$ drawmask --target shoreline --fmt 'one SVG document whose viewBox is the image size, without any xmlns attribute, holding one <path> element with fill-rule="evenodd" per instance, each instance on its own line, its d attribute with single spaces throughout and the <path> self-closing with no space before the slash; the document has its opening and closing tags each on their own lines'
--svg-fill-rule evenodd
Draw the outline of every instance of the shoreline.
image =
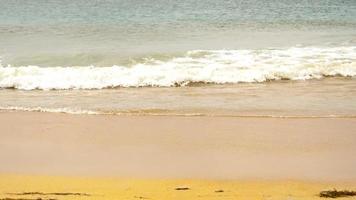
<svg viewBox="0 0 356 200">
<path fill-rule="evenodd" d="M 328 118 L 332 119 L 335 118 L 348 119 L 352 119 L 356 118 L 356 114 L 345 115 L 345 114 L 316 115 L 297 115 L 299 114 L 291 115 L 280 115 L 270 114 L 272 115 L 264 114 L 222 114 L 200 113 L 151 113 L 144 110 L 142 112 L 138 111 L 128 111 L 112 113 L 87 110 L 70 110 L 58 108 L 43 108 L 37 107 L 33 108 L 15 107 L 10 107 L 8 108 L 4 107 L 0 107 L 0 113 L 46 113 L 53 114 L 76 115 L 83 115 L 106 116 L 131 117 L 196 117 L 219 118 L 260 118 L 292 119 L 319 119 Z"/>
<path fill-rule="evenodd" d="M 135 116 L 79 115 L 31 112 L 0 112 L 0 125 L 2 129 L 0 136 L 0 157 L 4 162 L 0 167 L 0 174 L 34 174 L 43 175 L 113 177 L 191 179 L 218 179 L 241 180 L 245 179 L 274 180 L 356 181 L 356 162 L 353 155 L 356 150 L 356 118 L 296 118 L 239 118 L 219 117 Z"/>
</svg>

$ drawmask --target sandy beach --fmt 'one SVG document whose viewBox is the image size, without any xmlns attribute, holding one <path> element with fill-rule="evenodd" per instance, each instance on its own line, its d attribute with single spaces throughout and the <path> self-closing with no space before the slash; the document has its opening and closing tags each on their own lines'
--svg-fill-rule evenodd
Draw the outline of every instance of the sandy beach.
<svg viewBox="0 0 356 200">
<path fill-rule="evenodd" d="M 124 200 L 128 199 L 177 200 L 216 199 L 229 200 L 318 200 L 341 197 L 356 199 L 356 0 L 328 1 L 262 0 L 171 0 L 130 1 L 126 0 L 52 0 L 48 1 L 0 0 L 0 200 Z"/>
<path fill-rule="evenodd" d="M 64 200 L 76 200 L 80 199 L 85 200 L 106 200 L 129 199 L 135 200 L 140 199 L 167 199 L 180 200 L 184 199 L 188 200 L 201 199 L 244 200 L 242 199 L 261 200 L 275 199 L 278 200 L 287 199 L 310 200 L 323 200 L 319 196 L 320 191 L 337 189 L 342 190 L 346 189 L 351 190 L 356 188 L 356 184 L 348 183 L 322 182 L 282 181 L 236 181 L 177 179 L 124 179 L 102 178 L 82 178 L 47 176 L 0 176 L 0 199 L 15 200 L 27 200 L 38 199 L 47 200 L 51 199 Z M 355 199 L 355 197 L 349 197 L 348 199 Z"/>
<path fill-rule="evenodd" d="M 30 112 L 0 112 L 0 119 L 1 132 L 0 137 L 0 157 L 2 161 L 0 168 L 0 173 L 13 173 L 28 174 L 98 176 L 148 178 L 192 178 L 215 179 L 283 179 L 336 181 L 341 180 L 356 180 L 356 161 L 354 152 L 356 152 L 356 119 L 352 118 L 261 118 L 203 117 L 129 116 L 87 115 L 76 115 Z"/>
<path fill-rule="evenodd" d="M 0 171 L 0 197 L 4 199 L 8 198 L 98 199 L 194 199 L 198 198 L 209 199 L 244 199 L 248 197 L 252 199 L 318 199 L 318 192 L 327 189 L 356 189 L 356 161 L 354 153 L 356 149 L 356 119 L 350 118 L 258 118 L 212 117 L 122 116 L 98 115 L 76 115 L 30 112 L 0 112 L 0 119 L 0 156 L 1 160 Z M 73 192 L 90 194 L 90 196 L 41 194 L 24 195 L 12 194 L 24 192 L 57 193 Z M 176 190 L 177 187 L 189 187 L 187 191 Z M 225 192 L 214 192 L 221 190 Z"/>
</svg>

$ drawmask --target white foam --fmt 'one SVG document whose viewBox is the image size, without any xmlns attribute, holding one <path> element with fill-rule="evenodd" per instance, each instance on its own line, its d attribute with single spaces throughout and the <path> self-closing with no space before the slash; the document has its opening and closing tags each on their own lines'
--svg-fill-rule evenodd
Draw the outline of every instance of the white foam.
<svg viewBox="0 0 356 200">
<path fill-rule="evenodd" d="M 198 50 L 187 52 L 185 56 L 174 58 L 167 61 L 156 60 L 152 60 L 132 66 L 123 66 L 101 67 L 90 66 L 74 67 L 49 67 L 27 66 L 18 67 L 4 66 L 0 66 L 0 88 L 13 88 L 26 90 L 39 89 L 47 90 L 52 89 L 98 89 L 116 87 L 128 87 L 157 86 L 168 87 L 178 85 L 185 85 L 194 82 L 215 83 L 219 84 L 230 83 L 253 82 L 262 82 L 270 80 L 279 80 L 283 79 L 296 80 L 319 79 L 326 76 L 356 76 L 356 47 L 335 47 L 331 48 L 307 47 L 296 47 L 285 49 L 243 50 L 216 50 L 212 51 Z"/>
<path fill-rule="evenodd" d="M 75 109 L 65 108 L 53 108 L 35 107 L 29 107 L 13 106 L 9 106 L 7 107 L 0 107 L 0 110 L 7 111 L 17 111 L 36 112 L 42 112 L 57 113 L 76 114 L 89 114 L 91 115 L 102 114 L 102 113 L 94 111 L 86 110 Z"/>
</svg>

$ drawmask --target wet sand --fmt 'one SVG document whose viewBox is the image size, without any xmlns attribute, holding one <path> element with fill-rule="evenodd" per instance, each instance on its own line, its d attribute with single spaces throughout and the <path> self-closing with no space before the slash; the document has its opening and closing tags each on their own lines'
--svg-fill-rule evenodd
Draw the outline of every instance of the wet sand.
<svg viewBox="0 0 356 200">
<path fill-rule="evenodd" d="M 29 112 L 0 112 L 0 157 L 1 161 L 0 174 L 19 174 L 73 176 L 90 176 L 127 178 L 204 179 L 241 180 L 276 180 L 349 181 L 356 182 L 356 118 L 258 118 L 216 117 L 130 116 L 91 115 L 77 115 Z"/>
</svg>

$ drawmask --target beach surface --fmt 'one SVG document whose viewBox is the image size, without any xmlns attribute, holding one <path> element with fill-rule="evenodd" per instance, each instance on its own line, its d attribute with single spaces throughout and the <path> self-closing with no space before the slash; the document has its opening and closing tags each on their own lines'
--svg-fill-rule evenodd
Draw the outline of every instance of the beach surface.
<svg viewBox="0 0 356 200">
<path fill-rule="evenodd" d="M 336 188 L 340 190 L 356 190 L 356 161 L 354 152 L 356 152 L 356 118 L 310 118 L 222 117 L 133 116 L 95 115 L 78 115 L 32 112 L 0 112 L 0 156 L 1 160 L 0 171 L 0 199 L 187 199 L 320 199 L 319 192 Z"/>
<path fill-rule="evenodd" d="M 346 189 L 351 190 L 356 188 L 356 184 L 351 183 L 319 182 L 283 181 L 223 181 L 180 179 L 175 180 L 159 179 L 127 179 L 93 178 L 83 178 L 44 176 L 0 176 L 0 199 L 9 199 L 14 200 L 18 199 L 25 200 L 39 199 L 44 200 L 54 199 L 61 200 L 76 200 L 80 199 L 85 200 L 99 200 L 103 199 L 107 200 L 116 199 L 171 199 L 175 200 L 206 199 L 218 199 L 227 200 L 232 199 L 236 200 L 243 199 L 260 200 L 274 199 L 278 200 L 285 199 L 316 200 L 326 199 L 318 196 L 321 191 L 337 189 L 342 190 Z M 356 199 L 355 197 L 350 197 L 346 199 Z"/>
<path fill-rule="evenodd" d="M 60 175 L 100 176 L 146 178 L 192 178 L 215 179 L 288 179 L 335 181 L 340 180 L 347 181 L 356 180 L 356 144 L 356 118 L 285 118 L 200 117 L 148 116 L 79 115 L 32 112 L 0 112 L 0 157 L 2 161 L 0 168 L 1 173 Z"/>
<path fill-rule="evenodd" d="M 69 0 L 29 1 L 0 0 L 0 200 L 82 200 L 160 199 L 165 200 L 216 199 L 273 200 L 320 199 L 319 192 L 326 190 L 356 190 L 356 0 L 316 0 L 312 1 L 278 0 L 231 1 L 221 0 L 131 1 L 123 0 L 107 1 Z"/>
</svg>

